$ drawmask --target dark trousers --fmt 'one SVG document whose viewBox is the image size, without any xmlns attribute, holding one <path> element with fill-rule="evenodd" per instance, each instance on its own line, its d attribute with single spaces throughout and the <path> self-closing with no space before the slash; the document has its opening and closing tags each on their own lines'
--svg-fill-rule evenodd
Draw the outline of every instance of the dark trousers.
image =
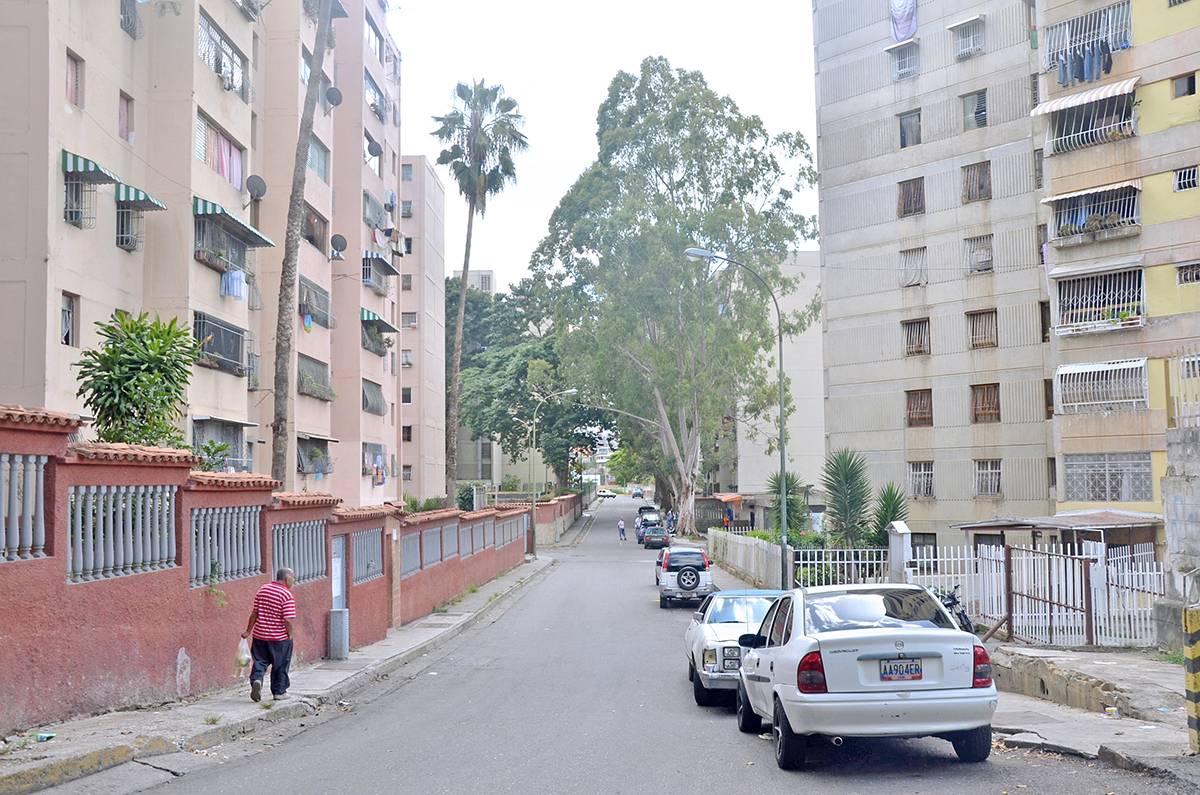
<svg viewBox="0 0 1200 795">
<path fill-rule="evenodd" d="M 290 685 L 288 672 L 293 649 L 293 640 L 268 641 L 255 638 L 252 643 L 251 652 L 253 659 L 253 666 L 250 676 L 251 681 L 263 681 L 267 667 L 271 666 L 271 675 L 270 682 L 272 695 L 278 696 L 286 693 Z"/>
</svg>

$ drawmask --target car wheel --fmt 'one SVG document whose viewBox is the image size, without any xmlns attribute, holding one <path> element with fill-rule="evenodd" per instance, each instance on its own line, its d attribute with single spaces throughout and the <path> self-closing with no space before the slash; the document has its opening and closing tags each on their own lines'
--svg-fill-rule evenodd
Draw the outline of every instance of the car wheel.
<svg viewBox="0 0 1200 795">
<path fill-rule="evenodd" d="M 688 673 L 688 679 L 691 683 L 695 681 L 695 668 L 693 663 L 689 660 Z"/>
<path fill-rule="evenodd" d="M 754 712 L 750 704 L 743 683 L 739 682 L 736 694 L 736 712 L 738 729 L 744 733 L 760 733 L 762 724 L 761 717 Z"/>
<path fill-rule="evenodd" d="M 667 609 L 668 605 L 668 601 L 666 597 L 660 595 L 660 608 Z"/>
<path fill-rule="evenodd" d="M 990 753 L 992 741 L 992 728 L 989 724 L 981 727 L 957 734 L 952 740 L 953 747 L 960 761 L 968 763 L 977 763 L 985 761 Z"/>
<path fill-rule="evenodd" d="M 785 712 L 780 701 L 776 698 L 774 705 L 772 734 L 776 762 L 778 767 L 785 770 L 795 770 L 803 767 L 805 760 L 806 740 L 792 731 Z"/>
<path fill-rule="evenodd" d="M 700 677 L 697 672 L 693 679 L 693 691 L 695 700 L 697 705 L 706 707 L 714 704 L 714 693 L 704 686 Z"/>
<path fill-rule="evenodd" d="M 690 566 L 685 566 L 678 571 L 677 582 L 678 586 L 684 590 L 691 591 L 695 590 L 699 585 L 701 579 L 698 570 Z"/>
</svg>

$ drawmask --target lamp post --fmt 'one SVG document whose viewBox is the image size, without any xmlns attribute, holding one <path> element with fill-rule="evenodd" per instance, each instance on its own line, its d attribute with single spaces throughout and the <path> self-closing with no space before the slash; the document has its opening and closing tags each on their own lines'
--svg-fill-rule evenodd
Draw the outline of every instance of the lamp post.
<svg viewBox="0 0 1200 795">
<path fill-rule="evenodd" d="M 532 550 L 536 555 L 536 501 L 540 493 L 533 479 L 533 457 L 537 454 L 536 437 L 538 414 L 542 406 L 555 397 L 577 394 L 578 389 L 572 388 L 541 397 L 534 396 L 537 403 L 533 414 L 532 431 L 532 447 L 530 456 L 531 468 L 531 489 L 533 493 L 531 502 L 533 534 Z"/>
<path fill-rule="evenodd" d="M 788 563 L 787 522 L 787 502 L 786 455 L 785 438 L 786 434 L 785 391 L 783 360 L 783 332 L 782 315 L 775 293 L 759 273 L 745 264 L 700 248 L 687 248 L 684 253 L 691 261 L 705 260 L 710 263 L 719 261 L 738 266 L 750 273 L 761 283 L 771 297 L 774 305 L 777 319 L 779 399 L 780 498 L 780 541 L 781 563 L 781 588 L 786 589 L 792 586 Z"/>
</svg>

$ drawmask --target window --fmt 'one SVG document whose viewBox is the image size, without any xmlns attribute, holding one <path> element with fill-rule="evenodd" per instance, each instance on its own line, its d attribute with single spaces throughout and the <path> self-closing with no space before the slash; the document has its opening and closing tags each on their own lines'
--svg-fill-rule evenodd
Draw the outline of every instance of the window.
<svg viewBox="0 0 1200 795">
<path fill-rule="evenodd" d="M 967 273 L 972 274 L 984 273 L 993 271 L 993 235 L 989 234 L 981 236 L 964 239 Z"/>
<path fill-rule="evenodd" d="M 135 0 L 121 0 L 120 19 L 120 28 L 135 40 L 140 39 L 144 34 L 144 29 L 142 25 Z"/>
<path fill-rule="evenodd" d="M 407 481 L 413 481 L 412 465 L 402 465 L 402 480 Z"/>
<path fill-rule="evenodd" d="M 1052 326 L 1050 301 L 1041 301 L 1039 304 L 1042 342 L 1045 343 L 1049 342 Z"/>
<path fill-rule="evenodd" d="M 1048 224 L 1040 224 L 1036 227 L 1038 244 L 1037 257 L 1040 264 L 1044 266 L 1047 260 L 1046 249 L 1049 241 Z"/>
<path fill-rule="evenodd" d="M 990 161 L 983 162 L 969 165 L 962 168 L 962 188 L 963 202 L 968 203 L 991 199 L 992 194 L 990 176 Z"/>
<path fill-rule="evenodd" d="M 1001 460 L 975 460 L 975 475 L 974 492 L 975 496 L 993 497 L 1002 495 L 1001 471 Z"/>
<path fill-rule="evenodd" d="M 998 347 L 997 318 L 996 310 L 987 310 L 979 312 L 967 313 L 970 348 L 974 349 Z"/>
<path fill-rule="evenodd" d="M 331 385 L 329 365 L 325 363 L 302 354 L 297 354 L 297 393 L 310 396 L 327 402 L 335 400 L 337 396 Z"/>
<path fill-rule="evenodd" d="M 132 99 L 123 93 L 119 94 L 118 121 L 118 133 L 120 138 L 131 144 L 134 142 L 134 119 L 133 112 L 134 104 Z"/>
<path fill-rule="evenodd" d="M 480 290 L 483 292 L 490 293 L 492 289 L 492 278 L 490 274 L 480 274 L 479 280 L 480 286 Z"/>
<path fill-rule="evenodd" d="M 335 470 L 329 452 L 329 441 L 325 439 L 304 438 L 298 434 L 297 443 L 297 471 L 302 474 L 330 474 Z"/>
<path fill-rule="evenodd" d="M 367 47 L 381 64 L 384 60 L 383 39 L 378 29 L 368 14 L 365 21 L 364 32 L 365 40 Z"/>
<path fill-rule="evenodd" d="M 383 93 L 369 73 L 364 72 L 364 96 L 366 102 L 374 114 L 381 122 L 386 123 L 387 119 L 387 103 Z"/>
<path fill-rule="evenodd" d="M 937 550 L 936 546 L 937 538 L 936 533 L 915 533 L 910 533 L 910 547 L 919 569 L 924 572 L 932 572 L 937 571 Z"/>
<path fill-rule="evenodd" d="M 891 49 L 893 73 L 893 80 L 898 81 L 917 76 L 920 72 L 919 52 L 917 42 L 910 41 Z"/>
<path fill-rule="evenodd" d="M 921 143 L 921 112 L 919 109 L 914 111 L 902 114 L 898 118 L 899 122 L 900 144 L 901 149 L 907 148 Z"/>
<path fill-rule="evenodd" d="M 1044 379 L 1044 400 L 1046 413 L 1045 418 L 1048 420 L 1053 419 L 1055 408 L 1054 385 L 1054 379 Z"/>
<path fill-rule="evenodd" d="M 416 328 L 418 324 L 418 313 L 414 312 L 401 312 L 401 327 Z"/>
<path fill-rule="evenodd" d="M 1031 102 L 1030 106 L 1031 110 L 1040 104 L 1040 88 L 1039 77 L 1036 73 L 1030 75 L 1030 92 Z"/>
<path fill-rule="evenodd" d="M 1059 154 L 1137 136 L 1137 122 L 1135 110 L 1138 104 L 1133 93 L 1135 80 L 1120 84 L 1116 88 L 1128 87 L 1127 91 L 1094 101 L 1067 107 L 1053 112 L 1049 133 L 1050 154 Z"/>
<path fill-rule="evenodd" d="M 413 238 L 409 237 L 405 237 L 403 245 L 404 254 L 408 255 L 413 253 Z"/>
<path fill-rule="evenodd" d="M 920 286 L 926 284 L 928 280 L 927 263 L 926 257 L 927 253 L 926 247 L 900 251 L 901 286 Z"/>
<path fill-rule="evenodd" d="M 412 218 L 412 200 L 402 200 L 401 205 L 401 216 L 404 218 Z"/>
<path fill-rule="evenodd" d="M 925 202 L 924 181 L 923 176 L 898 183 L 898 201 L 897 214 L 899 218 L 925 213 Z"/>
<path fill-rule="evenodd" d="M 253 100 L 250 82 L 247 76 L 247 62 L 245 57 L 225 36 L 202 11 L 199 20 L 198 53 L 202 61 L 220 77 L 223 88 L 240 96 L 244 102 L 249 103 Z"/>
<path fill-rule="evenodd" d="M 314 135 L 310 140 L 307 165 L 322 181 L 328 183 L 328 169 L 329 151 Z"/>
<path fill-rule="evenodd" d="M 1034 152 L 1034 176 L 1035 188 L 1041 190 L 1044 185 L 1044 149 L 1036 149 Z"/>
<path fill-rule="evenodd" d="M 1064 455 L 1064 501 L 1071 502 L 1093 501 L 1110 502 L 1147 502 L 1153 500 L 1151 453 L 1111 453 L 1072 455 Z"/>
<path fill-rule="evenodd" d="M 404 442 L 413 442 L 413 425 L 404 425 L 401 429 L 401 440 Z"/>
<path fill-rule="evenodd" d="M 905 346 L 905 356 L 930 355 L 930 327 L 928 318 L 902 322 Z"/>
<path fill-rule="evenodd" d="M 927 427 L 933 425 L 932 393 L 930 389 L 906 391 L 906 427 Z"/>
<path fill-rule="evenodd" d="M 1098 189 L 1078 195 L 1069 195 L 1052 201 L 1053 221 L 1051 228 L 1056 230 L 1055 240 L 1093 233 L 1109 232 L 1120 228 L 1140 225 L 1140 182 L 1132 185 L 1123 185 Z"/>
<path fill-rule="evenodd" d="M 79 297 L 69 293 L 63 292 L 61 296 L 61 323 L 60 340 L 61 344 L 73 347 L 79 347 L 78 334 L 78 309 Z"/>
<path fill-rule="evenodd" d="M 1175 99 L 1196 94 L 1196 79 L 1195 72 L 1191 74 L 1182 76 L 1173 79 L 1173 90 Z"/>
<path fill-rule="evenodd" d="M 247 262 L 247 244 L 242 240 L 237 238 L 226 229 L 207 216 L 196 216 L 194 222 L 195 246 L 195 259 L 221 273 L 234 269 L 246 271 L 248 267 Z"/>
<path fill-rule="evenodd" d="M 193 336 L 202 343 L 201 357 L 196 363 L 201 366 L 241 376 L 249 375 L 246 365 L 246 331 L 200 312 L 194 313 Z"/>
<path fill-rule="evenodd" d="M 402 391 L 401 402 L 404 405 L 408 405 L 412 404 L 412 387 L 402 387 Z"/>
<path fill-rule="evenodd" d="M 362 378 L 362 411 L 379 416 L 386 416 L 388 409 L 387 402 L 384 397 L 381 385 L 373 382 Z"/>
<path fill-rule="evenodd" d="M 401 177 L 402 181 L 412 181 L 413 177 L 413 169 L 412 164 L 401 164 Z"/>
<path fill-rule="evenodd" d="M 911 498 L 934 498 L 934 465 L 932 461 L 908 462 L 908 493 Z"/>
<path fill-rule="evenodd" d="M 1177 283 L 1181 285 L 1186 284 L 1195 284 L 1200 283 L 1200 262 L 1190 262 L 1176 265 L 1177 271 Z"/>
<path fill-rule="evenodd" d="M 987 127 L 987 105 L 986 90 L 962 96 L 963 110 L 963 131 L 965 132 Z"/>
<path fill-rule="evenodd" d="M 380 171 L 382 148 L 380 144 L 376 142 L 368 132 L 364 129 L 363 151 L 364 163 L 377 175 L 381 175 Z"/>
<path fill-rule="evenodd" d="M 1174 189 L 1176 192 L 1195 189 L 1198 187 L 1198 166 L 1192 166 L 1174 171 Z"/>
<path fill-rule="evenodd" d="M 985 51 L 984 20 L 978 17 L 949 27 L 954 37 L 954 53 L 956 60 L 966 60 Z"/>
<path fill-rule="evenodd" d="M 69 51 L 66 55 L 66 99 L 72 105 L 82 108 L 84 97 L 84 61 Z"/>
<path fill-rule="evenodd" d="M 203 161 L 238 190 L 242 190 L 243 184 L 244 151 L 238 144 L 212 124 L 205 116 L 198 114 L 196 118 L 195 131 L 195 151 L 197 158 Z"/>
<path fill-rule="evenodd" d="M 1061 365 L 1056 369 L 1053 391 L 1057 393 L 1057 402 L 1062 413 L 1070 414 L 1144 410 L 1149 410 L 1149 379 L 1147 358 L 1092 363 Z"/>
<path fill-rule="evenodd" d="M 1144 325 L 1145 295 L 1143 270 L 1137 269 L 1057 280 L 1057 305 L 1058 313 L 1055 331 L 1060 336 L 1074 333 L 1111 330 Z"/>
<path fill-rule="evenodd" d="M 1047 480 L 1049 488 L 1057 488 L 1057 476 L 1056 457 L 1047 457 Z"/>
<path fill-rule="evenodd" d="M 143 211 L 129 203 L 118 201 L 116 207 L 116 236 L 115 243 L 117 247 L 129 251 L 141 251 L 144 244 L 144 220 Z"/>
<path fill-rule="evenodd" d="M 403 367 L 411 367 L 413 363 L 412 350 L 410 349 L 401 349 L 400 364 Z"/>
<path fill-rule="evenodd" d="M 313 323 L 329 329 L 337 328 L 337 323 L 332 310 L 331 300 L 329 292 L 304 276 L 300 276 L 298 290 L 298 313 L 303 316 L 311 317 Z"/>
<path fill-rule="evenodd" d="M 972 422 L 977 424 L 992 423 L 997 423 L 1001 422 L 1000 405 L 1000 395 L 999 384 L 971 385 L 971 400 Z"/>
<path fill-rule="evenodd" d="M 412 274 L 402 274 L 400 278 L 401 280 L 401 291 L 412 291 Z"/>
<path fill-rule="evenodd" d="M 302 225 L 302 237 L 325 255 L 327 251 L 327 221 L 306 203 L 304 207 Z"/>
<path fill-rule="evenodd" d="M 226 445 L 226 450 L 221 455 L 220 462 L 223 469 L 241 472 L 251 471 L 252 460 L 245 441 L 245 428 L 237 423 L 214 420 L 193 421 L 192 428 L 192 445 L 198 449 L 210 442 Z"/>
</svg>

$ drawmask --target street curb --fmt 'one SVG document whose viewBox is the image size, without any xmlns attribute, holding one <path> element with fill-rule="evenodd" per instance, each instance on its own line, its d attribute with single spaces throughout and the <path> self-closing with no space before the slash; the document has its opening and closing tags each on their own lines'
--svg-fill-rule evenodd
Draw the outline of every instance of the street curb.
<svg viewBox="0 0 1200 795">
<path fill-rule="evenodd" d="M 1196 786 L 1196 780 L 1182 777 L 1172 770 L 1139 757 L 1127 755 L 1108 746 L 1101 744 L 1096 758 L 1111 766 L 1132 772 L 1149 774 L 1176 781 L 1188 787 Z"/>
</svg>

